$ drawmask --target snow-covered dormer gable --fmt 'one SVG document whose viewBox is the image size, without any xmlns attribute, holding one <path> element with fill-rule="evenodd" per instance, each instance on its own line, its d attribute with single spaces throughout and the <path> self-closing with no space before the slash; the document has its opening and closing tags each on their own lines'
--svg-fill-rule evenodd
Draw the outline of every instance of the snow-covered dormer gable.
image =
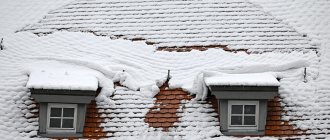
<svg viewBox="0 0 330 140">
<path fill-rule="evenodd" d="M 221 132 L 226 135 L 264 135 L 267 115 L 267 102 L 272 99 L 278 94 L 278 90 L 279 82 L 272 74 L 266 73 L 259 73 L 255 74 L 225 74 L 221 76 L 214 77 L 210 77 L 205 79 L 205 83 L 208 85 L 211 92 L 217 98 L 219 107 Z"/>
<path fill-rule="evenodd" d="M 39 103 L 39 135 L 43 137 L 83 137 L 83 129 L 85 121 L 86 111 L 87 105 L 95 98 L 98 87 L 98 82 L 97 78 L 87 74 L 81 73 L 76 71 L 72 72 L 64 71 L 53 71 L 55 70 L 48 71 L 43 70 L 39 71 L 35 71 L 30 74 L 28 84 L 27 82 L 27 87 L 30 88 L 31 93 L 31 97 L 35 99 L 35 101 Z"/>
</svg>

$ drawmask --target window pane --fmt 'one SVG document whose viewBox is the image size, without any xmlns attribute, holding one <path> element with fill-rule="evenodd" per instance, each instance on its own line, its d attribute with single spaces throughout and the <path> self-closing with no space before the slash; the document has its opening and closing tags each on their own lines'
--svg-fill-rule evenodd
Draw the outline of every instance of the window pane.
<svg viewBox="0 0 330 140">
<path fill-rule="evenodd" d="M 74 123 L 73 119 L 63 119 L 62 129 L 63 128 L 73 128 L 73 121 Z"/>
<path fill-rule="evenodd" d="M 256 108 L 256 106 L 254 105 L 245 105 L 244 108 L 244 114 L 255 114 Z"/>
<path fill-rule="evenodd" d="M 61 117 L 62 112 L 62 108 L 51 108 L 50 117 Z"/>
<path fill-rule="evenodd" d="M 244 125 L 255 125 L 255 116 L 244 116 Z"/>
<path fill-rule="evenodd" d="M 242 125 L 242 116 L 231 116 L 231 125 Z"/>
<path fill-rule="evenodd" d="M 57 118 L 51 118 L 50 121 L 50 126 L 48 127 L 55 128 L 60 128 L 61 126 L 61 119 Z"/>
<path fill-rule="evenodd" d="M 74 117 L 74 108 L 63 108 L 63 117 Z"/>
<path fill-rule="evenodd" d="M 243 106 L 244 105 L 232 105 L 232 108 L 231 113 L 234 114 L 242 114 Z"/>
</svg>

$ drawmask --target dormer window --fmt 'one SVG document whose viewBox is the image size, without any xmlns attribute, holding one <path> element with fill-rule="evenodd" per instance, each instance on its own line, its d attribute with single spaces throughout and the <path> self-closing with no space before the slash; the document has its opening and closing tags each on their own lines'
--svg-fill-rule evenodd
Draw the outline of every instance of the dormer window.
<svg viewBox="0 0 330 140">
<path fill-rule="evenodd" d="M 38 135 L 44 137 L 52 138 L 65 137 L 83 137 L 83 128 L 85 124 L 85 121 L 87 105 L 94 99 L 96 95 L 96 91 L 98 87 L 98 81 L 96 77 L 88 74 L 80 73 L 79 75 L 79 70 L 75 70 L 75 71 L 71 73 L 66 71 L 65 72 L 57 71 L 43 71 L 31 73 L 27 85 L 28 88 L 30 88 L 32 98 L 39 103 L 39 130 Z"/>
<path fill-rule="evenodd" d="M 267 112 L 267 104 L 268 100 L 272 99 L 278 94 L 278 90 L 279 82 L 273 75 L 265 73 L 260 73 L 256 74 L 224 74 L 217 77 L 213 77 L 205 78 L 205 82 L 208 86 L 211 92 L 211 94 L 215 95 L 218 100 L 219 111 L 220 117 L 220 126 L 221 132 L 225 135 L 251 136 L 254 135 L 264 135 L 265 131 L 266 120 Z"/>
</svg>

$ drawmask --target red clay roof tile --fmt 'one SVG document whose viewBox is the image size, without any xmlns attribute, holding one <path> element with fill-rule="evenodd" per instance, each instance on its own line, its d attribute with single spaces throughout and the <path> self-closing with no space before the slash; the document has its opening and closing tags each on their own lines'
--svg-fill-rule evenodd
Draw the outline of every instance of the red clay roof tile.
<svg viewBox="0 0 330 140">
<path fill-rule="evenodd" d="M 159 110 L 155 111 L 149 111 L 146 116 L 148 119 L 144 121 L 148 123 L 152 127 L 161 128 L 165 131 L 167 131 L 169 127 L 173 127 L 173 124 L 178 121 L 178 117 L 176 114 L 178 109 L 179 109 L 181 102 L 181 100 L 188 98 L 189 95 L 185 92 L 184 92 L 180 89 L 174 89 L 176 90 L 171 89 L 167 89 L 163 87 L 162 86 L 160 93 L 159 93 L 154 97 L 158 100 L 156 100 L 156 104 L 153 108 L 159 108 Z M 157 125 L 153 122 L 156 121 L 152 118 L 157 118 L 157 122 L 161 122 L 161 125 Z M 159 104 L 158 106 L 156 105 Z"/>
<path fill-rule="evenodd" d="M 168 90 L 163 90 L 157 94 L 162 95 L 171 95 L 172 93 L 172 91 Z"/>
<path fill-rule="evenodd" d="M 162 123 L 162 127 L 170 127 L 174 125 L 171 123 Z"/>
<path fill-rule="evenodd" d="M 149 118 L 148 121 L 149 122 L 153 123 L 158 122 L 157 119 L 158 118 Z"/>
<path fill-rule="evenodd" d="M 176 113 L 177 111 L 177 109 L 168 109 L 169 113 Z"/>
<path fill-rule="evenodd" d="M 290 125 L 288 121 L 285 121 L 281 120 L 281 115 L 283 111 L 281 106 L 280 108 L 280 99 L 279 97 L 275 97 L 274 99 L 268 102 L 268 108 L 266 126 L 266 130 L 265 135 L 268 136 L 292 136 L 301 134 L 304 131 L 297 129 L 293 129 L 295 128 L 291 125 Z"/>
<path fill-rule="evenodd" d="M 180 100 L 172 99 L 174 100 L 170 100 L 170 103 L 173 104 L 180 104 Z"/>
<path fill-rule="evenodd" d="M 153 115 L 155 114 L 149 113 L 145 116 L 148 118 L 151 118 L 155 116 Z"/>
<path fill-rule="evenodd" d="M 165 95 L 156 95 L 155 98 L 160 99 L 167 99 L 167 96 Z"/>
<path fill-rule="evenodd" d="M 153 127 L 161 127 L 162 125 L 162 123 L 153 123 Z"/>
<path fill-rule="evenodd" d="M 172 100 L 173 99 L 175 99 L 175 95 L 168 95 L 167 94 L 166 99 Z"/>
<path fill-rule="evenodd" d="M 162 109 L 158 112 L 161 113 L 169 113 L 169 109 Z"/>
<path fill-rule="evenodd" d="M 176 94 L 175 99 L 182 100 L 187 98 L 183 95 L 177 95 Z"/>
</svg>

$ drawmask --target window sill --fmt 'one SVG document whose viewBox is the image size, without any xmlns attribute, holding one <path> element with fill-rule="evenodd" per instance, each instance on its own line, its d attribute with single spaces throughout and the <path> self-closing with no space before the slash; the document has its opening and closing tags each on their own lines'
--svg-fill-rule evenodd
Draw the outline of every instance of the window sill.
<svg viewBox="0 0 330 140">
<path fill-rule="evenodd" d="M 81 133 L 47 133 L 45 134 L 40 134 L 38 135 L 42 137 L 53 138 L 60 138 L 58 137 L 63 138 L 73 137 L 76 138 L 83 137 L 83 134 Z"/>
<path fill-rule="evenodd" d="M 228 130 L 230 131 L 222 132 L 224 135 L 237 136 L 263 136 L 265 133 L 265 131 L 259 131 L 243 130 Z"/>
</svg>

